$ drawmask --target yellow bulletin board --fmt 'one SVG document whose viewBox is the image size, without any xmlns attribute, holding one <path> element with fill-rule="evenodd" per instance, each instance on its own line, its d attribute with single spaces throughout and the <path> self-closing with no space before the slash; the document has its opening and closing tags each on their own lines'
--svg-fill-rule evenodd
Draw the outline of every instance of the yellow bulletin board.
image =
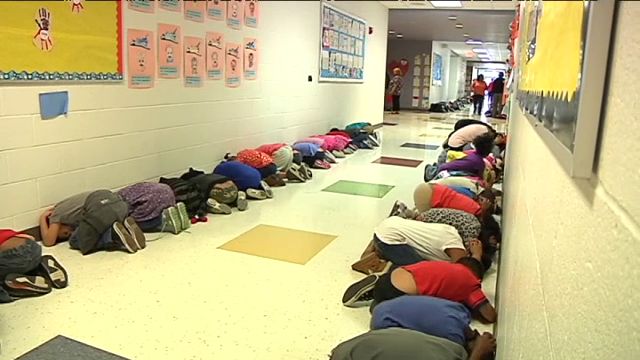
<svg viewBox="0 0 640 360">
<path fill-rule="evenodd" d="M 570 175 L 577 178 L 590 178 L 593 174 L 593 165 L 602 109 L 613 20 L 617 2 L 584 0 L 570 1 L 538 1 L 521 1 L 520 12 L 520 33 L 516 46 L 517 63 L 516 74 L 517 101 L 520 106 L 516 111 L 521 111 Z"/>
<path fill-rule="evenodd" d="M 117 0 L 97 1 L 72 0 L 54 1 L 40 1 L 16 0 L 14 1 L 0 1 L 0 42 L 6 50 L 0 58 L 0 80 L 5 81 L 119 81 L 123 79 L 121 28 L 122 21 L 121 2 Z"/>
</svg>

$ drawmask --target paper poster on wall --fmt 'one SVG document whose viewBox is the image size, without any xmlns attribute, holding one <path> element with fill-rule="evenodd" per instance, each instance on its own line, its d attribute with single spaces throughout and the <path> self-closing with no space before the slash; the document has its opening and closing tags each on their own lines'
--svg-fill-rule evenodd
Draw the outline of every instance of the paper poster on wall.
<svg viewBox="0 0 640 360">
<path fill-rule="evenodd" d="M 199 0 L 184 0 L 184 16 L 186 20 L 198 22 L 204 22 L 205 13 L 206 9 L 206 2 Z"/>
<path fill-rule="evenodd" d="M 209 19 L 221 21 L 225 20 L 226 10 L 226 6 L 227 2 L 222 0 L 212 0 L 207 2 L 207 15 Z"/>
<path fill-rule="evenodd" d="M 158 24 L 158 32 L 159 36 L 158 47 L 158 73 L 160 78 L 175 79 L 180 77 L 182 64 L 181 29 L 179 25 L 162 24 Z"/>
<path fill-rule="evenodd" d="M 365 32 L 366 22 L 339 9 L 323 2 L 321 10 L 322 17 L 320 59 L 320 81 L 335 81 L 362 82 L 364 78 Z"/>
<path fill-rule="evenodd" d="M 257 73 L 259 52 L 257 44 L 257 40 L 254 38 L 244 38 L 244 78 L 248 80 L 257 80 Z"/>
<path fill-rule="evenodd" d="M 241 80 L 240 78 L 241 74 L 242 60 L 241 53 L 242 45 L 237 43 L 226 43 L 226 58 L 225 81 L 225 85 L 232 88 L 239 87 Z"/>
<path fill-rule="evenodd" d="M 162 9 L 174 12 L 179 12 L 182 10 L 182 6 L 180 0 L 159 0 L 159 7 Z"/>
<path fill-rule="evenodd" d="M 207 32 L 206 37 L 207 48 L 206 54 L 206 58 L 207 79 L 212 80 L 218 80 L 222 79 L 224 58 L 224 34 L 216 32 Z"/>
<path fill-rule="evenodd" d="M 246 0 L 245 3 L 244 16 L 245 14 L 245 26 L 255 28 L 258 26 L 259 12 L 259 4 L 257 0 Z"/>
<path fill-rule="evenodd" d="M 120 17 L 122 3 L 113 1 L 105 2 L 61 1 L 0 1 L 0 42 L 6 51 L 0 58 L 0 81 L 121 81 L 123 77 L 124 46 L 125 40 L 120 37 L 126 35 L 121 29 Z"/>
<path fill-rule="evenodd" d="M 130 0 L 128 1 L 127 1 L 129 9 L 141 12 L 148 13 L 154 13 L 155 11 L 155 1 L 149 0 Z"/>
<path fill-rule="evenodd" d="M 155 65 L 155 40 L 153 32 L 144 30 L 128 29 L 127 33 L 128 55 L 128 84 L 130 88 L 140 89 L 153 87 L 154 83 Z"/>
<path fill-rule="evenodd" d="M 227 6 L 227 25 L 231 28 L 237 30 L 241 29 L 242 25 L 243 12 L 244 8 L 242 0 L 229 0 Z"/>
<path fill-rule="evenodd" d="M 205 46 L 203 38 L 186 36 L 184 38 L 184 67 L 185 87 L 201 87 L 204 78 L 205 56 Z"/>
</svg>

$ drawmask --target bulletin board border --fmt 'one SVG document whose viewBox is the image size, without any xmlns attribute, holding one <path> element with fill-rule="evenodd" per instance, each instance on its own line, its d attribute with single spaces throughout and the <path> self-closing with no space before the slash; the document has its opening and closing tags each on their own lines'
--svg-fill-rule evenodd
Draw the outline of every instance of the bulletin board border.
<svg viewBox="0 0 640 360">
<path fill-rule="evenodd" d="M 123 51 L 123 26 L 124 22 L 123 16 L 122 1 L 118 0 L 116 8 L 117 14 L 116 18 L 117 24 L 117 45 L 118 67 L 117 72 L 58 72 L 40 72 L 36 71 L 32 72 L 11 70 L 12 71 L 0 71 L 0 82 L 30 83 L 39 82 L 120 82 L 124 80 Z"/>
</svg>

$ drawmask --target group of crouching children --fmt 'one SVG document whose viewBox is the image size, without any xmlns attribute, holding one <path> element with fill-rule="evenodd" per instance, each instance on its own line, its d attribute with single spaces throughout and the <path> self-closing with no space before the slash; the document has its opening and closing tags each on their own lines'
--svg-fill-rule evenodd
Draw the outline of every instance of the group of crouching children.
<svg viewBox="0 0 640 360">
<path fill-rule="evenodd" d="M 370 325 L 371 331 L 342 343 L 335 348 L 331 355 L 331 360 L 387 360 L 428 358 L 445 360 L 464 359 L 491 359 L 494 355 L 496 343 L 492 333 L 480 334 L 469 326 L 473 318 L 485 323 L 494 323 L 498 315 L 482 290 L 481 281 L 494 260 L 501 241 L 501 229 L 494 215 L 500 211 L 501 192 L 492 187 L 501 175 L 507 137 L 496 132 L 489 124 L 475 120 L 459 120 L 443 145 L 444 150 L 436 163 L 425 168 L 425 182 L 418 185 L 414 192 L 413 208 L 397 200 L 388 217 L 375 228 L 373 238 L 358 261 L 351 266 L 353 270 L 364 273 L 366 277 L 348 287 L 341 300 L 346 307 L 369 306 L 372 317 Z"/>
<path fill-rule="evenodd" d="M 245 149 L 234 155 L 229 154 L 209 173 L 191 168 L 179 178 L 160 178 L 159 182 L 141 182 L 123 188 L 115 192 L 108 190 L 97 190 L 77 194 L 59 202 L 42 214 L 39 219 L 40 239 L 44 246 L 52 246 L 67 240 L 71 247 L 86 255 L 98 251 L 123 251 L 134 253 L 147 247 L 145 233 L 164 232 L 178 234 L 198 222 L 207 222 L 207 213 L 220 214 L 232 214 L 232 208 L 242 211 L 248 210 L 249 200 L 263 200 L 274 197 L 271 187 L 283 186 L 292 182 L 302 183 L 312 179 L 312 169 L 330 169 L 332 163 L 360 149 L 370 149 L 379 146 L 375 130 L 379 127 L 366 123 L 354 123 L 341 130 L 333 128 L 327 135 L 310 136 L 292 144 L 267 144 L 254 149 Z M 35 237 L 19 231 L 0 229 L 0 303 L 11 302 L 19 298 L 43 295 L 68 285 L 68 273 L 52 255 L 42 255 L 42 248 Z"/>
</svg>

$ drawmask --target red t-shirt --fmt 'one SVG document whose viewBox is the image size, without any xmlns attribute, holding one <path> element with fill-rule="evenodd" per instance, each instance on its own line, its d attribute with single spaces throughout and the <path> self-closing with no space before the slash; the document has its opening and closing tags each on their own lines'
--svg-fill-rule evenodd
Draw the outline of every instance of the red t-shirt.
<svg viewBox="0 0 640 360">
<path fill-rule="evenodd" d="M 18 232 L 8 229 L 0 229 L 0 245 L 2 244 L 11 238 L 21 234 L 23 233 Z"/>
<path fill-rule="evenodd" d="M 237 161 L 241 162 L 254 168 L 259 169 L 268 166 L 273 163 L 273 159 L 268 155 L 260 151 L 248 149 L 240 151 L 237 155 Z"/>
<path fill-rule="evenodd" d="M 419 294 L 436 297 L 464 304 L 464 305 L 473 310 L 488 301 L 482 290 L 480 281 L 471 270 L 461 264 L 438 261 L 423 261 L 407 266 L 402 267 L 412 274 L 416 284 Z"/>
<path fill-rule="evenodd" d="M 284 147 L 288 145 L 284 143 L 277 143 L 275 144 L 269 144 L 261 145 L 260 147 L 256 148 L 256 150 L 264 153 L 272 157 L 273 157 L 274 153 Z"/>
<path fill-rule="evenodd" d="M 431 208 L 449 208 L 464 211 L 475 215 L 479 215 L 481 211 L 481 207 L 477 202 L 465 195 L 463 195 L 455 191 L 444 185 L 436 184 L 433 187 L 431 202 Z"/>
</svg>

